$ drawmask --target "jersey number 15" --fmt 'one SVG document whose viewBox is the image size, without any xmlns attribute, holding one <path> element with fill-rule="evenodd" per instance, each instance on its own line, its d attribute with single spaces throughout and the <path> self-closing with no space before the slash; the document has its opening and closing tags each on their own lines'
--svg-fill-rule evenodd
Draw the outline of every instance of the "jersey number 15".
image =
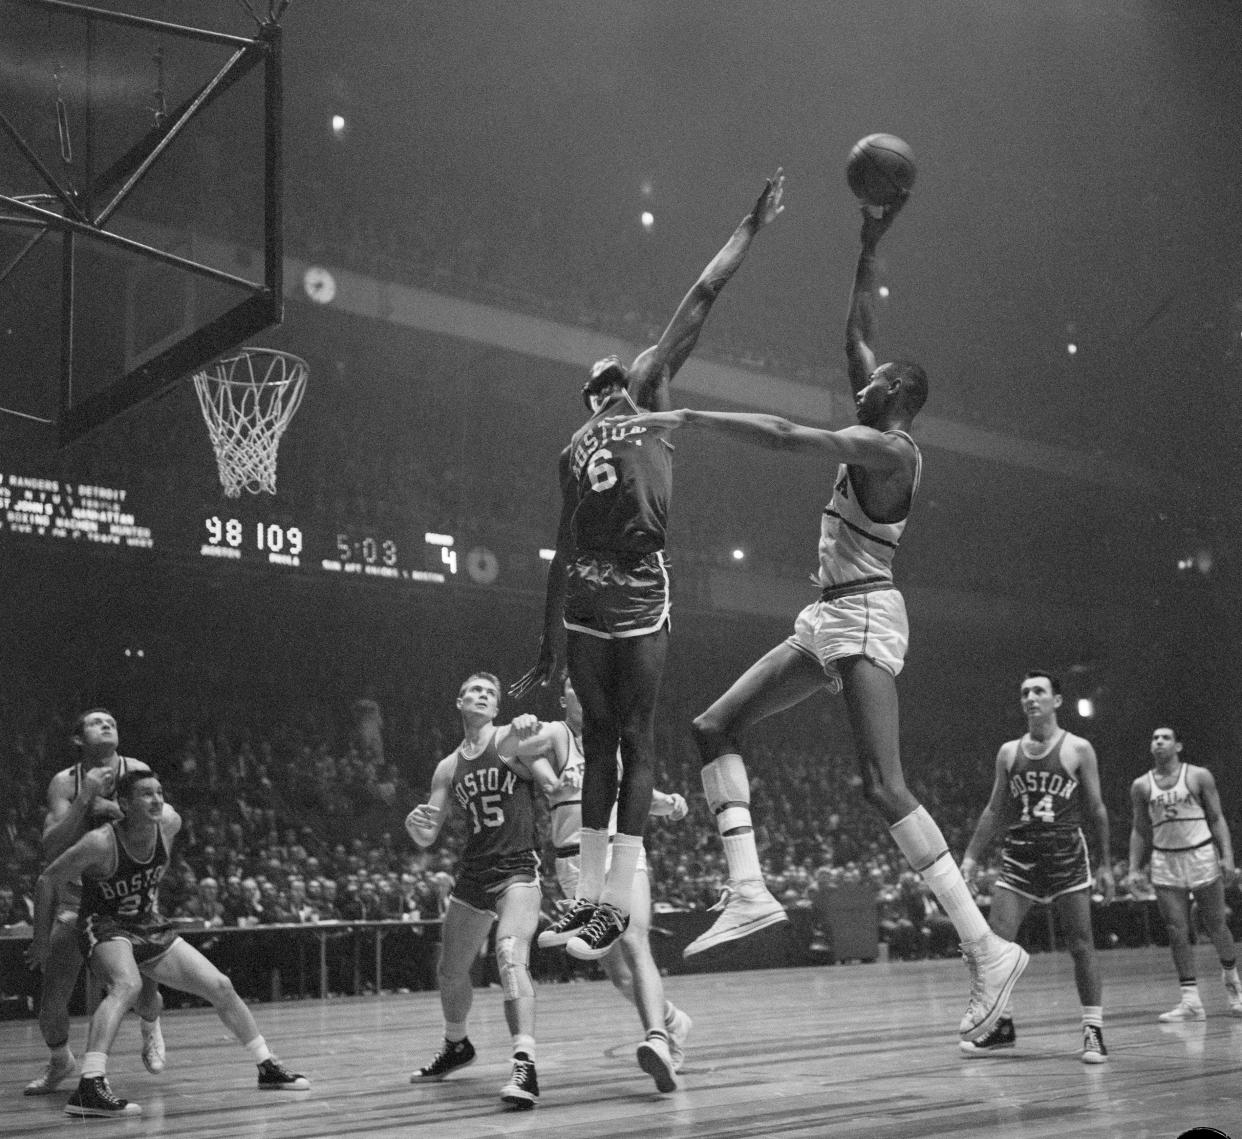
<svg viewBox="0 0 1242 1139">
<path fill-rule="evenodd" d="M 481 795 L 478 800 L 471 799 L 468 803 L 468 809 L 474 834 L 479 834 L 484 827 L 493 828 L 500 827 L 504 822 L 504 811 L 500 804 L 501 798 L 499 794 Z"/>
</svg>

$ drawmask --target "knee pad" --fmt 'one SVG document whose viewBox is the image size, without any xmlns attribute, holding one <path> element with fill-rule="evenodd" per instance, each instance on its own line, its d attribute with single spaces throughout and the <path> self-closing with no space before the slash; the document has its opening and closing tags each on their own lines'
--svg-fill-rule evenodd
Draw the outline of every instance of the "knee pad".
<svg viewBox="0 0 1242 1139">
<path fill-rule="evenodd" d="M 705 795 L 709 806 L 716 818 L 717 831 L 723 835 L 741 828 L 751 827 L 749 780 L 741 756 L 729 754 L 720 757 L 702 768 L 701 774 Z"/>
<path fill-rule="evenodd" d="M 499 976 L 505 999 L 512 1000 L 522 997 L 534 997 L 534 991 L 529 968 L 529 944 L 520 942 L 511 935 L 497 940 L 496 947 L 496 956 Z"/>
</svg>

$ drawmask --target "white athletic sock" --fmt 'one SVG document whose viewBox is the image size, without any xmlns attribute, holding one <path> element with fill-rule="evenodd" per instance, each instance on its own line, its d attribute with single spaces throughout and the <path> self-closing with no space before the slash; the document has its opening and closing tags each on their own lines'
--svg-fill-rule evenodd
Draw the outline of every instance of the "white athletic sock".
<svg viewBox="0 0 1242 1139">
<path fill-rule="evenodd" d="M 271 1058 L 272 1054 L 266 1043 L 264 1038 L 261 1034 L 243 1046 L 250 1055 L 256 1065 L 261 1064 Z"/>
<path fill-rule="evenodd" d="M 1187 1004 L 1194 1006 L 1198 1006 L 1202 1004 L 1201 997 L 1195 980 L 1187 981 L 1179 981 L 1179 987 L 1182 1001 Z"/>
<path fill-rule="evenodd" d="M 528 1059 L 533 1062 L 536 1058 L 535 1053 L 535 1040 L 533 1036 L 528 1034 L 515 1034 L 513 1037 L 513 1052 L 515 1057 L 520 1052 L 525 1053 Z"/>
<path fill-rule="evenodd" d="M 81 1068 L 81 1078 L 86 1079 L 106 1076 L 107 1052 L 86 1052 L 83 1057 Z"/>
<path fill-rule="evenodd" d="M 580 865 L 577 898 L 593 902 L 599 902 L 604 887 L 609 847 L 609 835 L 607 829 L 597 829 L 582 827 L 580 833 Z"/>
<path fill-rule="evenodd" d="M 624 914 L 629 915 L 633 881 L 638 861 L 643 849 L 643 836 L 617 833 L 613 838 L 611 859 L 604 887 L 599 900 L 615 907 Z"/>
<path fill-rule="evenodd" d="M 1102 1006 L 1088 1006 L 1084 1005 L 1082 1008 L 1082 1022 L 1084 1026 L 1091 1026 L 1102 1029 L 1103 1021 Z"/>
<path fill-rule="evenodd" d="M 1222 967 L 1222 980 L 1227 985 L 1236 988 L 1242 988 L 1242 980 L 1240 980 L 1238 970 L 1236 964 L 1228 968 Z"/>
<path fill-rule="evenodd" d="M 456 1043 L 466 1038 L 467 1034 L 467 1022 L 451 1022 L 445 1021 L 445 1039 L 451 1043 Z"/>
<path fill-rule="evenodd" d="M 728 867 L 730 880 L 736 882 L 751 880 L 765 881 L 759 861 L 754 833 L 751 831 L 746 833 L 723 836 L 722 843 Z"/>
<path fill-rule="evenodd" d="M 931 868 L 923 873 L 923 877 L 945 910 L 960 938 L 964 942 L 976 941 L 986 936 L 991 930 L 960 873 L 960 868 L 947 851 Z"/>
<path fill-rule="evenodd" d="M 990 930 L 949 851 L 940 829 L 924 807 L 920 806 L 890 827 L 890 833 L 912 867 L 921 874 L 945 910 L 962 942 L 976 941 L 988 934 Z"/>
</svg>

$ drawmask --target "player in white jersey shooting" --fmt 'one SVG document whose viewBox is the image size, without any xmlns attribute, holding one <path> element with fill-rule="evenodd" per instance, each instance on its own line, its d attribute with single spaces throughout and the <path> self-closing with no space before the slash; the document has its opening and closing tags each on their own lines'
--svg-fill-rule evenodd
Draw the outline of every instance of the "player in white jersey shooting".
<svg viewBox="0 0 1242 1139">
<path fill-rule="evenodd" d="M 715 925 L 685 950 L 689 956 L 785 920 L 784 910 L 765 885 L 752 830 L 749 782 L 737 739 L 743 730 L 822 691 L 843 692 L 852 728 L 864 795 L 883 817 L 903 854 L 930 886 L 957 930 L 972 977 L 970 1001 L 959 1027 L 961 1038 L 972 1041 L 989 1033 L 1029 958 L 1023 949 L 991 932 L 965 883 L 938 826 L 907 787 L 900 757 L 896 677 L 903 665 L 909 632 L 904 602 L 892 579 L 892 562 L 918 488 L 922 457 L 909 431 L 927 397 L 927 380 L 921 366 L 904 360 L 877 365 L 871 346 L 876 247 L 902 205 L 898 202 L 876 217 L 864 209 L 861 243 L 846 327 L 846 356 L 859 424 L 837 431 L 805 427 L 775 415 L 684 410 L 636 415 L 623 422 L 667 430 L 696 428 L 782 450 L 817 453 L 836 465 L 832 495 L 821 522 L 816 580 L 822 596 L 798 615 L 793 633 L 754 664 L 692 724 L 701 757 L 703 787 L 723 841 L 730 876 Z"/>
</svg>

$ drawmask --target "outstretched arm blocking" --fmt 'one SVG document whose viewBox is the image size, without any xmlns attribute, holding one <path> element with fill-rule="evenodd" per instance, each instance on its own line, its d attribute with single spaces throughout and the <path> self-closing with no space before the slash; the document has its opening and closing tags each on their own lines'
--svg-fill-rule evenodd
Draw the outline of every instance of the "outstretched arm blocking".
<svg viewBox="0 0 1242 1139">
<path fill-rule="evenodd" d="M 743 261 L 755 235 L 783 211 L 784 174 L 779 168 L 766 183 L 753 208 L 741 221 L 730 238 L 705 268 L 680 304 L 657 344 L 641 353 L 630 369 L 632 394 L 639 406 L 653 410 L 665 410 L 669 405 L 668 386 L 693 349 L 716 299 Z"/>
<path fill-rule="evenodd" d="M 819 451 L 832 461 L 879 471 L 895 471 L 913 462 L 913 449 L 907 438 L 859 425 L 834 431 L 800 425 L 780 416 L 764 413 L 713 412 L 690 409 L 643 413 L 619 419 L 625 425 L 672 431 L 679 428 L 695 428 L 729 436 L 773 449 L 796 451 Z"/>
</svg>

